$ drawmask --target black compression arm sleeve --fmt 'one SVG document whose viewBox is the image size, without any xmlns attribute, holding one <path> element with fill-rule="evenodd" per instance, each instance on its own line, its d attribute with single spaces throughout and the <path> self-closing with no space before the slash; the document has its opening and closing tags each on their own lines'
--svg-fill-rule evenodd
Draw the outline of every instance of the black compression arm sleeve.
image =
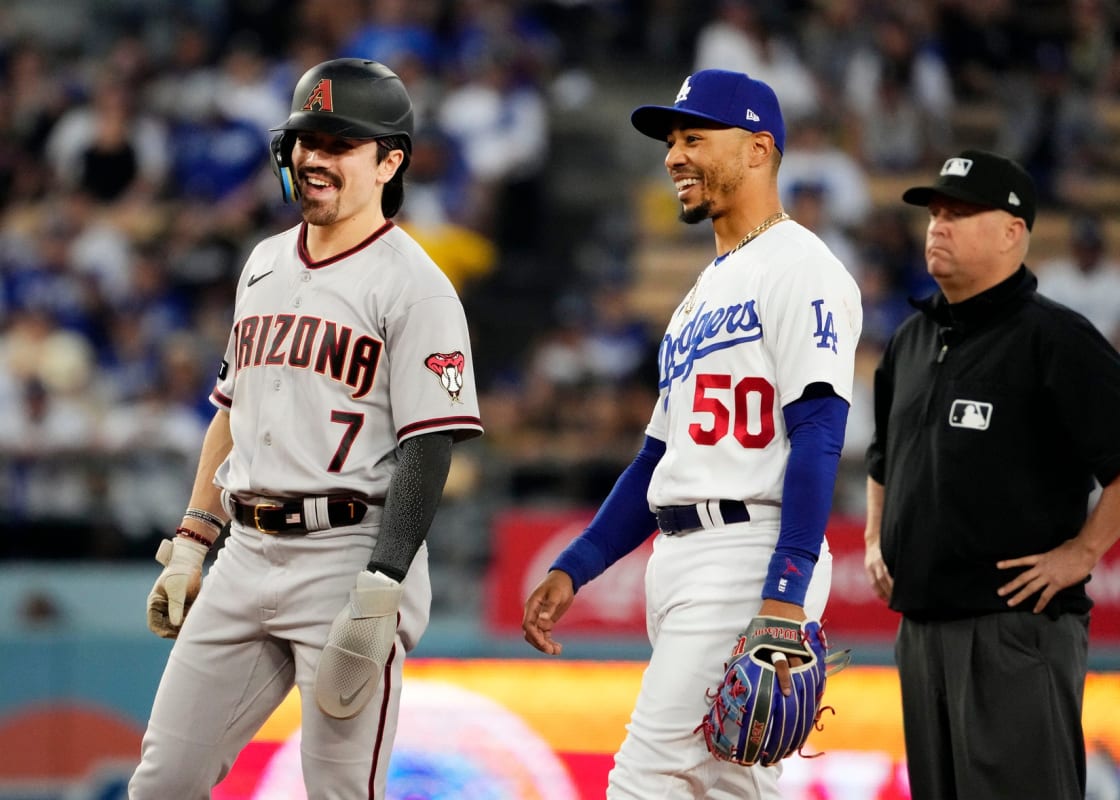
<svg viewBox="0 0 1120 800">
<path fill-rule="evenodd" d="M 380 531 L 368 567 L 369 571 L 378 571 L 398 581 L 403 581 L 411 563 L 427 534 L 441 499 L 450 466 L 453 436 L 446 433 L 432 433 L 413 437 L 403 443 L 401 459 L 389 485 Z"/>
</svg>

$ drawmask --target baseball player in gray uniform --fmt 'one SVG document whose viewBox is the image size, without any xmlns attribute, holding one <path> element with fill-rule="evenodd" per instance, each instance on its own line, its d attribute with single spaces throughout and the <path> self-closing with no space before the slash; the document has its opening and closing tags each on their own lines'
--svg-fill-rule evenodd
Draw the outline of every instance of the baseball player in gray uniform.
<svg viewBox="0 0 1120 800">
<path fill-rule="evenodd" d="M 338 58 L 307 70 L 294 89 L 291 114 L 272 144 L 274 163 L 286 199 L 300 201 L 303 223 L 258 244 L 238 281 L 233 328 L 211 400 L 217 409 L 204 440 L 189 506 L 174 537 L 162 543 L 157 559 L 165 566 L 148 599 L 148 625 L 158 635 L 176 639 L 157 692 L 129 793 L 134 800 L 206 799 L 250 738 L 296 685 L 300 689 L 302 769 L 309 798 L 383 798 L 398 712 L 404 654 L 416 645 L 428 622 L 431 595 L 424 541 L 448 474 L 453 442 L 481 434 L 465 314 L 453 286 L 417 243 L 391 221 L 403 199 L 403 177 L 411 150 L 412 103 L 400 79 L 381 63 Z M 228 519 L 230 534 L 203 581 L 202 572 L 208 550 Z"/>
</svg>

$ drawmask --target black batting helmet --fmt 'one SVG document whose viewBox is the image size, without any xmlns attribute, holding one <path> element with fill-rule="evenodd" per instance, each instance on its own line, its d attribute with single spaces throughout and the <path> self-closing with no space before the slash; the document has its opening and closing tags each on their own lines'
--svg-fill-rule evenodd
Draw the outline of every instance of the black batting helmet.
<svg viewBox="0 0 1120 800">
<path fill-rule="evenodd" d="M 273 167 L 281 181 L 285 201 L 290 202 L 298 198 L 298 189 L 291 172 L 291 155 L 297 131 L 315 131 L 352 139 L 380 139 L 390 137 L 399 141 L 404 152 L 404 159 L 394 178 L 385 186 L 382 201 L 383 214 L 389 218 L 398 211 L 403 200 L 403 175 L 409 164 L 413 126 L 413 109 L 411 100 L 400 78 L 389 68 L 375 61 L 355 58 L 340 58 L 318 64 L 304 73 L 294 89 L 290 114 L 283 124 L 273 129 L 281 132 L 272 141 Z"/>
</svg>

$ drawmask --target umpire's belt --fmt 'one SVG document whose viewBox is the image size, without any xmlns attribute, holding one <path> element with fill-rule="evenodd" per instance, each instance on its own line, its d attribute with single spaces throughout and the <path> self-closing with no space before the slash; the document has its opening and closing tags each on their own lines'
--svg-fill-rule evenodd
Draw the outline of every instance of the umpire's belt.
<svg viewBox="0 0 1120 800">
<path fill-rule="evenodd" d="M 247 504 L 230 495 L 229 504 L 234 518 L 243 524 L 258 531 L 271 534 L 287 532 L 302 533 L 355 524 L 363 519 L 369 506 L 377 503 L 350 497 L 312 497 L 275 504 L 266 503 L 256 504 Z"/>
<path fill-rule="evenodd" d="M 741 501 L 729 500 L 705 501 L 692 505 L 659 507 L 656 511 L 657 520 L 660 531 L 666 534 L 675 534 L 703 528 L 717 528 L 732 524 L 750 521 L 751 517 L 746 504 Z"/>
</svg>

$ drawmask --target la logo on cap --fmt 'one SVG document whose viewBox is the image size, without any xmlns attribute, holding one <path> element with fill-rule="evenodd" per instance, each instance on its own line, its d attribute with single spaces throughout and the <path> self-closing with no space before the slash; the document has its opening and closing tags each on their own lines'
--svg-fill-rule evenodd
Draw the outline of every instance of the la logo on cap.
<svg viewBox="0 0 1120 800">
<path fill-rule="evenodd" d="M 690 79 L 691 76 L 685 79 L 675 99 L 675 104 L 679 104 L 687 98 L 691 90 Z"/>
<path fill-rule="evenodd" d="M 955 157 L 945 161 L 940 173 L 942 176 L 949 175 L 962 177 L 967 176 L 974 162 L 970 159 Z"/>
<path fill-rule="evenodd" d="M 1008 204 L 1016 206 L 1020 206 L 1021 202 L 1017 194 L 1013 191 L 1010 191 L 1008 198 Z"/>
</svg>

